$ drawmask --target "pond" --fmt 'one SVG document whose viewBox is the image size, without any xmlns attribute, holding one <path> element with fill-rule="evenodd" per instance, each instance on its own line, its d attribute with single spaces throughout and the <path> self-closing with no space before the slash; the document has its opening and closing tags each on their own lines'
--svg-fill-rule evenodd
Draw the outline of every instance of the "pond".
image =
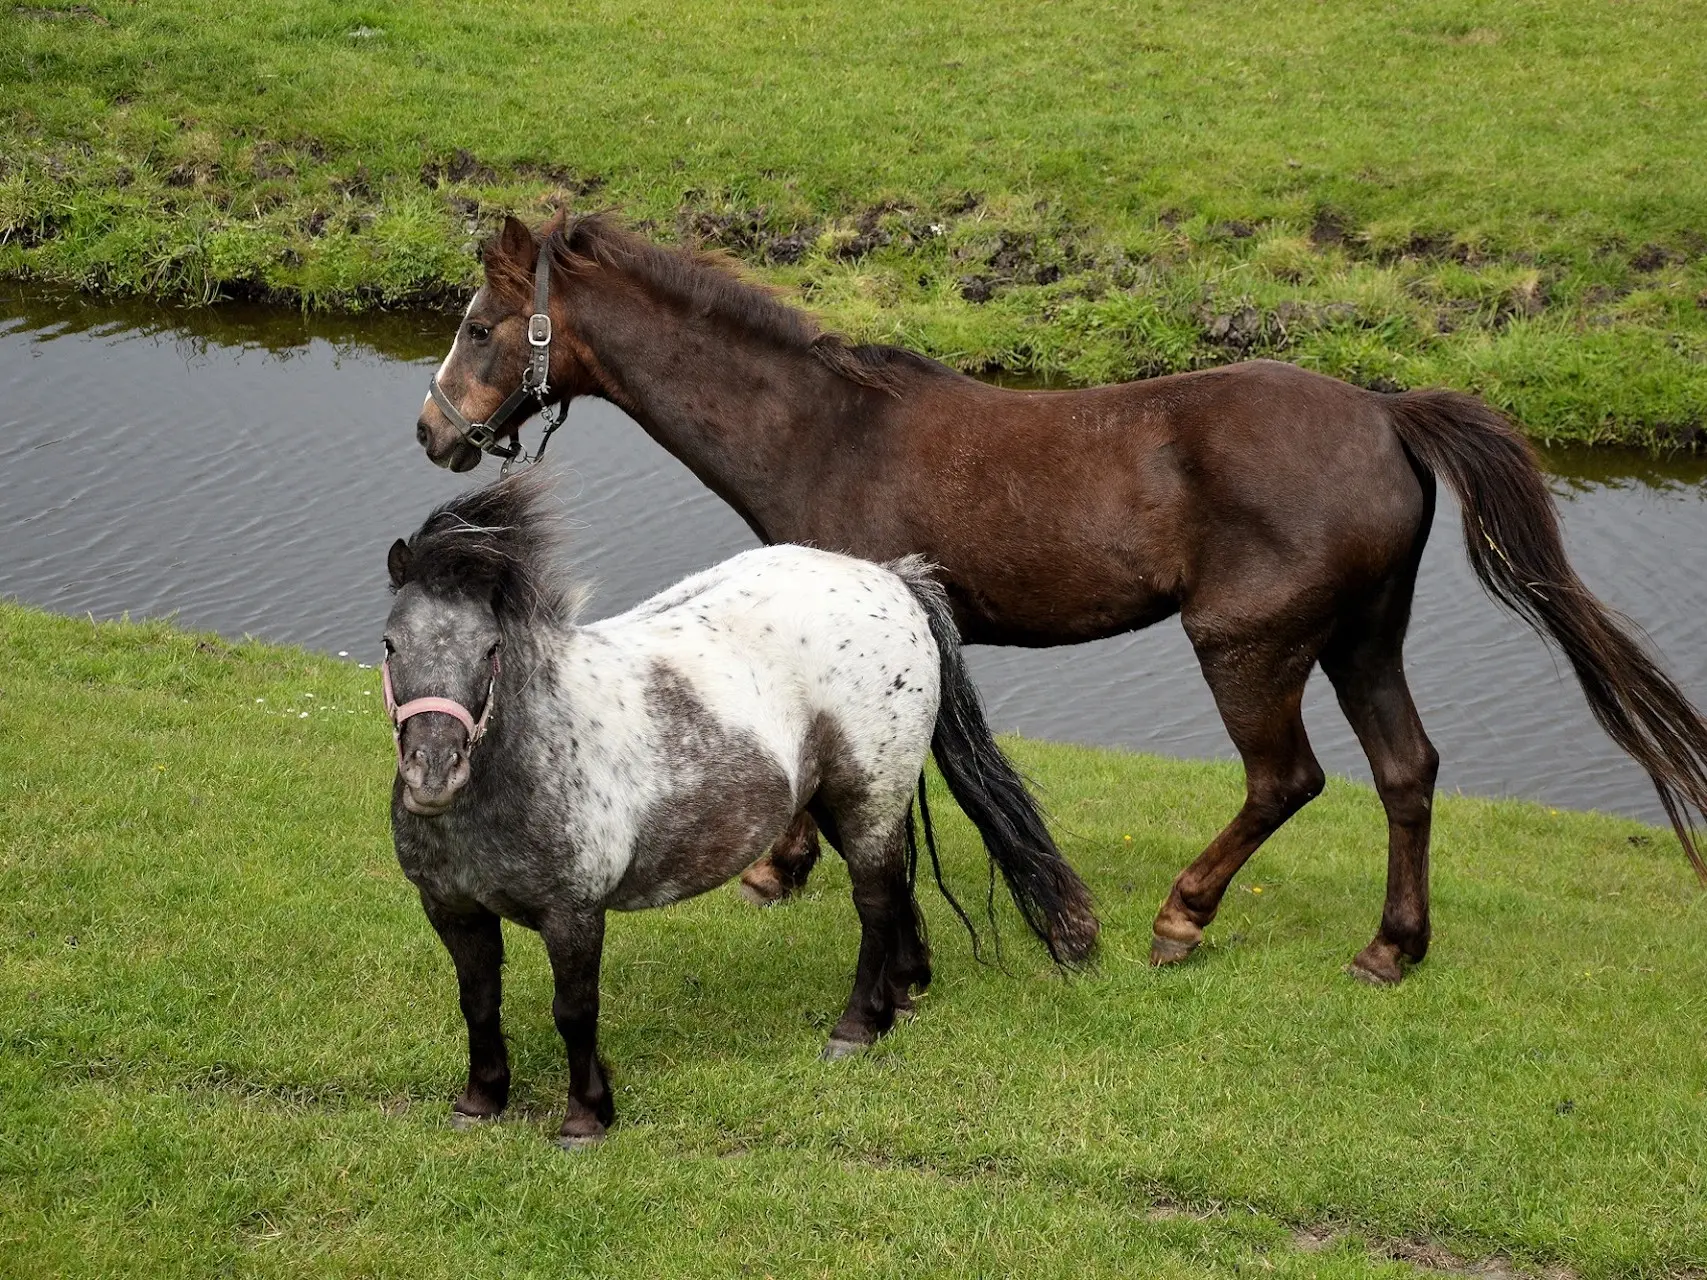
<svg viewBox="0 0 1707 1280">
<path fill-rule="evenodd" d="M 0 285 L 1 594 L 67 614 L 173 616 L 182 624 L 372 660 L 388 605 L 383 555 L 391 540 L 414 529 L 430 506 L 469 484 L 496 478 L 492 464 L 456 477 L 428 465 L 412 434 L 428 375 L 446 349 L 455 321 L 435 314 L 324 318 L 236 305 L 191 312 L 93 302 Z M 1416 701 L 1443 759 L 1443 789 L 1534 798 L 1562 807 L 1604 809 L 1661 820 L 1650 784 L 1593 723 L 1572 676 L 1537 637 L 1486 598 L 1466 567 L 1456 511 L 1444 494 L 1419 584 L 1407 655 Z M 1657 461 L 1619 452 L 1548 452 L 1571 557 L 1593 590 L 1644 626 L 1670 670 L 1697 702 L 1707 701 L 1707 459 Z M 614 613 L 680 577 L 754 543 L 747 527 L 618 410 L 602 402 L 581 400 L 551 448 L 580 566 L 598 585 L 592 613 Z M 1190 758 L 1233 754 L 1177 620 L 1139 633 L 1063 650 L 972 649 L 973 668 L 998 728 L 1050 739 L 1125 747 Z M 1305 721 L 1328 772 L 1367 779 L 1368 769 L 1319 672 L 1306 695 Z"/>
</svg>

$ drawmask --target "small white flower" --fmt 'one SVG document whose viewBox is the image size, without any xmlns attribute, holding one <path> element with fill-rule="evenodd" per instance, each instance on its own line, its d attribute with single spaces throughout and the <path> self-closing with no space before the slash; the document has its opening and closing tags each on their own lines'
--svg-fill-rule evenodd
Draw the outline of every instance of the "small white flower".
<svg viewBox="0 0 1707 1280">
<path fill-rule="evenodd" d="M 308 699 L 314 699 L 316 695 L 311 692 L 304 692 L 301 696 Z"/>
<path fill-rule="evenodd" d="M 943 225 L 938 223 L 933 223 L 929 225 L 929 230 L 932 235 L 942 235 L 944 231 Z"/>
<path fill-rule="evenodd" d="M 364 663 L 358 663 L 358 667 L 365 670 L 372 669 L 372 664 Z"/>
<path fill-rule="evenodd" d="M 341 658 L 347 658 L 349 655 L 348 651 L 343 651 L 341 650 L 336 653 Z"/>
<path fill-rule="evenodd" d="M 253 701 L 257 704 L 261 704 L 265 702 L 265 697 L 256 697 Z"/>
<path fill-rule="evenodd" d="M 309 718 L 309 714 L 307 711 L 299 712 L 299 719 L 304 719 Z"/>
</svg>

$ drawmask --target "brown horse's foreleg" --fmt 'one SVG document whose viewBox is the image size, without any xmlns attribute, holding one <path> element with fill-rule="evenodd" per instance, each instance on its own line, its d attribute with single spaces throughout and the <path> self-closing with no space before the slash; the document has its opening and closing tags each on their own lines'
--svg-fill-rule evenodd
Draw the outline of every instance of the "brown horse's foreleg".
<svg viewBox="0 0 1707 1280">
<path fill-rule="evenodd" d="M 452 1124 L 496 1118 L 508 1103 L 510 1072 L 500 1020 L 503 944 L 500 919 L 482 908 L 470 913 L 455 913 L 423 892 L 422 901 L 425 912 L 454 961 L 458 980 L 460 1005 L 468 1030 L 469 1065 L 466 1089 L 453 1103 Z"/>
<path fill-rule="evenodd" d="M 1201 941 L 1204 928 L 1213 920 L 1230 881 L 1261 844 L 1293 814 L 1321 792 L 1325 776 L 1311 749 L 1300 714 L 1302 691 L 1314 662 L 1315 646 L 1274 644 L 1272 640 L 1261 645 L 1225 646 L 1199 653 L 1203 669 L 1231 737 L 1246 766 L 1247 797 L 1238 814 L 1176 880 L 1153 925 L 1152 964 L 1165 964 L 1185 959 Z"/>
<path fill-rule="evenodd" d="M 605 1070 L 596 1050 L 596 1034 L 599 1005 L 599 976 L 604 928 L 603 911 L 581 912 L 564 911 L 549 918 L 541 927 L 554 977 L 553 1017 L 566 1049 L 570 1077 L 567 1110 L 559 1132 L 558 1144 L 568 1149 L 591 1145 L 601 1141 L 614 1118 L 614 1107 Z"/>
<path fill-rule="evenodd" d="M 1355 644 L 1337 643 L 1323 654 L 1323 667 L 1333 684 L 1341 706 L 1371 763 L 1374 782 L 1388 817 L 1389 853 L 1386 898 L 1379 930 L 1348 968 L 1352 976 L 1383 985 L 1400 981 L 1406 963 L 1422 961 L 1429 945 L 1429 848 L 1433 791 L 1440 758 L 1425 733 L 1403 674 L 1400 648 L 1403 622 L 1397 635 L 1361 636 Z"/>
<path fill-rule="evenodd" d="M 779 838 L 769 853 L 747 869 L 740 878 L 742 895 L 755 905 L 766 906 L 782 901 L 804 889 L 811 871 L 821 853 L 819 833 L 810 815 L 803 810 Z"/>
</svg>

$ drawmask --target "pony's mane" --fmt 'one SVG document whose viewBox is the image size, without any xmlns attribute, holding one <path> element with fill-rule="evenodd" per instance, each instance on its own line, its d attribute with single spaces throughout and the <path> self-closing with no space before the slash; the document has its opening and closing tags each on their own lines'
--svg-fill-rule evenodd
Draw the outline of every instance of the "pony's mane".
<svg viewBox="0 0 1707 1280">
<path fill-rule="evenodd" d="M 780 300 L 773 290 L 741 278 L 736 262 L 721 254 L 658 245 L 624 227 L 608 213 L 594 213 L 571 218 L 545 232 L 545 240 L 559 268 L 571 274 L 597 265 L 638 280 L 649 290 L 693 312 L 714 316 L 783 349 L 808 351 L 833 372 L 855 383 L 898 396 L 910 373 L 952 374 L 945 365 L 904 348 L 880 344 L 853 344 L 840 334 L 824 330 L 813 316 Z M 494 240 L 481 252 L 490 280 L 525 297 L 532 297 L 534 263 L 517 262 Z"/>
<path fill-rule="evenodd" d="M 408 542 L 409 556 L 404 583 L 418 583 L 431 593 L 489 593 L 501 624 L 561 623 L 571 621 L 582 597 L 559 561 L 560 542 L 554 527 L 558 519 L 550 509 L 550 478 L 541 467 L 531 467 L 517 475 L 460 494 L 436 508 Z"/>
</svg>

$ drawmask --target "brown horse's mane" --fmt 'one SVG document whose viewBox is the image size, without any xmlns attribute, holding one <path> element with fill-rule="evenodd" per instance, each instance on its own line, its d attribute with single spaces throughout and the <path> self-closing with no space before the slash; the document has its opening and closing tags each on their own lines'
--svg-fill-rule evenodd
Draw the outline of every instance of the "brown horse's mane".
<svg viewBox="0 0 1707 1280">
<path fill-rule="evenodd" d="M 608 213 L 589 213 L 547 228 L 544 239 L 560 269 L 573 274 L 595 265 L 635 279 L 656 294 L 694 312 L 716 317 L 751 335 L 786 350 L 808 351 L 829 370 L 857 384 L 899 395 L 910 373 L 953 374 L 946 366 L 905 348 L 882 344 L 854 344 L 838 333 L 826 331 L 810 313 L 785 303 L 771 289 L 740 277 L 738 264 L 724 255 L 691 248 L 661 246 L 626 228 Z M 531 298 L 533 264 L 515 261 L 495 238 L 481 253 L 489 277 L 503 289 Z"/>
</svg>

